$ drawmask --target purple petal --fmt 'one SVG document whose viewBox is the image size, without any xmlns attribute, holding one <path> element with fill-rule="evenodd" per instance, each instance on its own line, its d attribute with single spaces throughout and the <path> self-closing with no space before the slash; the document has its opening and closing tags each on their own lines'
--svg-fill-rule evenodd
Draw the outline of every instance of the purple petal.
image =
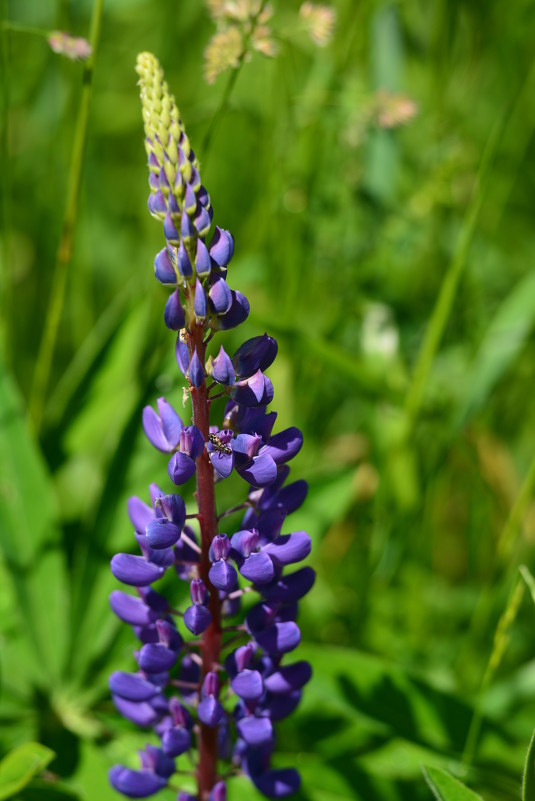
<svg viewBox="0 0 535 801">
<path fill-rule="evenodd" d="M 273 398 L 273 386 L 269 378 L 268 379 L 259 369 L 254 375 L 233 385 L 229 395 L 238 403 L 250 407 L 264 406 L 270 403 Z"/>
<path fill-rule="evenodd" d="M 180 417 L 171 405 L 167 402 L 165 398 L 161 397 L 157 401 L 158 410 L 161 422 L 163 432 L 172 449 L 178 445 L 181 431 L 184 425 Z"/>
<path fill-rule="evenodd" d="M 215 727 L 225 715 L 224 709 L 220 703 L 214 696 L 211 695 L 204 698 L 200 703 L 198 709 L 198 718 L 209 727 Z"/>
<path fill-rule="evenodd" d="M 211 270 L 211 262 L 208 250 L 202 239 L 198 238 L 197 243 L 196 258 L 195 267 L 197 275 L 203 277 L 208 275 Z"/>
<path fill-rule="evenodd" d="M 202 319 L 206 318 L 208 310 L 208 304 L 205 291 L 199 279 L 197 277 L 194 298 L 194 311 L 197 319 Z"/>
<path fill-rule="evenodd" d="M 166 518 L 172 521 L 178 528 L 182 529 L 184 525 L 186 517 L 186 508 L 185 503 L 182 497 L 176 494 L 171 494 L 167 495 L 161 495 L 159 499 L 160 506 Z"/>
<path fill-rule="evenodd" d="M 237 455 L 243 456 L 245 459 L 250 460 L 258 455 L 258 451 L 262 443 L 262 437 L 258 434 L 251 434 L 243 433 L 237 435 L 234 439 L 232 444 L 233 452 Z"/>
<path fill-rule="evenodd" d="M 229 537 L 225 534 L 218 534 L 213 538 L 209 551 L 209 557 L 212 562 L 227 558 L 231 547 Z"/>
<path fill-rule="evenodd" d="M 299 480 L 281 489 L 277 497 L 277 501 L 283 505 L 287 513 L 290 514 L 301 506 L 305 499 L 308 491 L 308 485 L 306 481 L 302 480 Z"/>
<path fill-rule="evenodd" d="M 174 727 L 165 731 L 162 737 L 162 748 L 165 753 L 172 757 L 177 757 L 188 751 L 191 746 L 191 734 L 185 727 Z"/>
<path fill-rule="evenodd" d="M 230 454 L 222 453 L 216 450 L 214 450 L 209 453 L 209 457 L 212 465 L 221 478 L 225 479 L 231 474 L 234 464 L 234 457 L 232 453 Z"/>
<path fill-rule="evenodd" d="M 158 694 L 160 688 L 145 679 L 139 674 L 116 671 L 109 678 L 109 688 L 112 693 L 119 696 L 124 699 L 138 702 L 148 700 Z"/>
<path fill-rule="evenodd" d="M 245 700 L 250 701 L 258 700 L 262 695 L 264 691 L 263 683 L 261 675 L 257 670 L 252 670 L 246 669 L 237 674 L 231 682 L 232 689 L 239 697 Z"/>
<path fill-rule="evenodd" d="M 237 727 L 239 734 L 247 744 L 253 747 L 259 747 L 267 744 L 271 742 L 273 738 L 273 729 L 271 721 L 266 717 L 257 718 L 252 716 L 244 718 L 237 723 Z"/>
<path fill-rule="evenodd" d="M 170 330 L 177 331 L 181 329 L 185 326 L 185 313 L 181 301 L 179 291 L 177 288 L 170 296 L 167 301 L 164 312 L 164 320 L 165 324 Z"/>
<path fill-rule="evenodd" d="M 177 275 L 168 251 L 167 248 L 163 248 L 156 256 L 154 262 L 154 270 L 156 279 L 165 286 L 169 286 L 173 287 L 177 285 Z"/>
<path fill-rule="evenodd" d="M 205 631 L 210 625 L 212 618 L 211 614 L 208 608 L 204 605 L 194 604 L 186 609 L 184 613 L 184 624 L 194 635 L 198 635 Z"/>
<path fill-rule="evenodd" d="M 141 598 L 129 595 L 119 590 L 114 590 L 110 595 L 109 602 L 113 611 L 122 621 L 132 625 L 142 626 L 147 625 L 155 620 L 157 615 Z"/>
<path fill-rule="evenodd" d="M 150 704 L 146 702 L 136 702 L 128 700 L 116 695 L 112 695 L 112 699 L 117 709 L 122 716 L 130 720 L 139 726 L 144 727 L 152 726 L 158 718 L 158 714 Z"/>
<path fill-rule="evenodd" d="M 303 568 L 291 574 L 282 577 L 276 582 L 269 587 L 262 589 L 262 593 L 270 602 L 275 601 L 283 603 L 290 603 L 298 600 L 304 596 L 310 590 L 314 583 L 315 579 L 315 571 L 309 567 L 303 567 Z"/>
<path fill-rule="evenodd" d="M 233 298 L 232 292 L 226 282 L 222 277 L 218 277 L 213 282 L 209 292 L 209 296 L 212 309 L 216 315 L 226 314 L 232 308 Z"/>
<path fill-rule="evenodd" d="M 208 211 L 200 204 L 198 204 L 196 212 L 194 219 L 194 225 L 197 232 L 200 237 L 203 237 L 207 235 L 210 229 L 211 223 L 211 217 Z"/>
<path fill-rule="evenodd" d="M 213 379 L 217 382 L 228 386 L 233 384 L 235 380 L 235 371 L 231 360 L 224 350 L 222 345 L 216 358 L 210 360 L 210 373 Z"/>
<path fill-rule="evenodd" d="M 217 330 L 228 330 L 238 326 L 246 320 L 249 314 L 250 308 L 247 298 L 239 291 L 231 290 L 232 298 L 232 304 L 228 312 L 223 315 L 218 316 L 212 320 L 212 327 Z"/>
<path fill-rule="evenodd" d="M 264 371 L 272 364 L 277 354 L 278 347 L 275 339 L 266 334 L 247 340 L 234 354 L 232 360 L 236 368 L 237 374 L 242 377 L 246 377 L 251 376 L 259 370 Z"/>
<path fill-rule="evenodd" d="M 212 565 L 209 572 L 209 578 L 214 587 L 221 590 L 226 593 L 231 592 L 237 585 L 237 575 L 236 571 L 232 565 L 225 561 L 221 560 Z"/>
<path fill-rule="evenodd" d="M 168 212 L 165 217 L 163 226 L 164 230 L 164 234 L 169 244 L 175 247 L 178 247 L 180 242 L 180 236 L 178 232 L 171 216 L 170 212 Z"/>
<path fill-rule="evenodd" d="M 194 475 L 195 471 L 195 462 L 185 454 L 178 452 L 173 455 L 170 460 L 168 466 L 168 473 L 172 481 L 177 485 L 181 485 Z"/>
<path fill-rule="evenodd" d="M 137 771 L 118 765 L 112 767 L 108 774 L 109 780 L 114 789 L 130 798 L 144 798 L 154 794 L 167 785 L 165 779 L 156 775 L 153 771 L 143 770 Z"/>
<path fill-rule="evenodd" d="M 181 229 L 180 233 L 183 241 L 189 243 L 195 238 L 196 234 L 195 229 L 193 223 L 188 214 L 184 210 L 182 214 L 181 221 Z"/>
<path fill-rule="evenodd" d="M 263 550 L 268 554 L 278 567 L 301 561 L 307 557 L 311 549 L 311 540 L 308 534 L 302 530 L 291 534 L 278 537 L 275 541 L 265 546 Z"/>
<path fill-rule="evenodd" d="M 114 576 L 123 583 L 134 586 L 146 586 L 162 577 L 165 571 L 164 568 L 147 561 L 143 557 L 129 554 L 120 553 L 114 556 L 111 561 L 111 569 Z"/>
<path fill-rule="evenodd" d="M 176 349 L 175 353 L 178 366 L 180 370 L 184 376 L 186 375 L 189 367 L 189 356 L 187 344 L 181 338 L 180 333 L 177 338 Z"/>
<path fill-rule="evenodd" d="M 196 388 L 198 388 L 204 383 L 204 371 L 197 353 L 196 347 L 190 362 L 187 376 L 192 385 Z"/>
<path fill-rule="evenodd" d="M 261 453 L 256 457 L 245 467 L 238 470 L 239 474 L 251 485 L 257 487 L 262 487 L 267 486 L 275 481 L 277 474 L 277 466 L 273 459 L 267 454 Z"/>
<path fill-rule="evenodd" d="M 142 422 L 144 431 L 148 439 L 154 447 L 163 452 L 169 452 L 173 449 L 164 435 L 161 420 L 152 407 L 147 406 L 143 409 Z"/>
<path fill-rule="evenodd" d="M 269 556 L 263 552 L 252 553 L 239 568 L 241 575 L 253 583 L 258 585 L 267 584 L 272 581 L 274 574 L 274 568 L 273 563 Z"/>
<path fill-rule="evenodd" d="M 260 647 L 270 654 L 277 655 L 286 653 L 296 648 L 299 643 L 301 638 L 300 631 L 296 623 L 290 621 L 283 623 L 276 623 L 269 627 L 264 631 L 255 633 L 255 638 Z"/>
<path fill-rule="evenodd" d="M 158 775 L 164 778 L 169 778 L 175 771 L 175 766 L 174 759 L 164 753 L 162 749 L 147 743 L 144 753 L 140 750 L 139 754 L 143 767 L 153 770 Z"/>
<path fill-rule="evenodd" d="M 147 673 L 157 673 L 169 670 L 173 667 L 177 659 L 177 654 L 172 650 L 161 643 L 149 643 L 144 645 L 139 652 L 137 657 L 140 668 Z"/>
<path fill-rule="evenodd" d="M 185 210 L 188 215 L 192 214 L 195 210 L 197 205 L 197 199 L 194 191 L 191 185 L 188 183 L 185 188 L 184 205 Z"/>
<path fill-rule="evenodd" d="M 202 434 L 196 426 L 192 425 L 183 428 L 180 437 L 180 451 L 187 454 L 191 458 L 195 460 L 203 453 L 205 441 Z"/>
<path fill-rule="evenodd" d="M 189 278 L 193 273 L 193 268 L 188 253 L 186 249 L 183 241 L 181 241 L 177 252 L 177 264 L 178 270 L 182 278 Z"/>
<path fill-rule="evenodd" d="M 301 661 L 290 665 L 283 666 L 266 678 L 264 679 L 265 687 L 270 693 L 277 694 L 287 694 L 302 687 L 310 680 L 312 673 L 312 669 L 309 663 L 305 661 Z"/>
<path fill-rule="evenodd" d="M 274 721 L 279 721 L 290 715 L 297 707 L 301 699 L 302 694 L 300 690 L 295 690 L 288 694 L 268 695 L 262 706 L 263 711 L 269 713 L 269 717 Z"/>
<path fill-rule="evenodd" d="M 154 510 L 140 499 L 135 496 L 131 496 L 127 502 L 127 509 L 129 517 L 136 531 L 144 533 L 149 522 L 154 519 Z"/>
<path fill-rule="evenodd" d="M 210 794 L 208 801 L 227 801 L 227 794 L 225 782 L 221 781 L 214 786 Z"/>
<path fill-rule="evenodd" d="M 229 231 L 220 228 L 216 225 L 214 234 L 211 241 L 209 250 L 211 258 L 221 267 L 225 267 L 231 260 L 234 250 L 234 243 L 233 238 Z"/>
<path fill-rule="evenodd" d="M 160 190 L 153 192 L 149 195 L 147 203 L 149 211 L 152 215 L 158 219 L 163 220 L 167 212 L 167 205 L 165 197 L 162 192 Z"/>
<path fill-rule="evenodd" d="M 259 776 L 253 776 L 253 782 L 260 791 L 270 798 L 283 798 L 296 792 L 300 789 L 301 782 L 299 773 L 293 767 L 279 770 L 272 770 Z"/>
<path fill-rule="evenodd" d="M 182 530 L 166 518 L 156 518 L 149 522 L 146 531 L 147 540 L 151 548 L 160 549 L 169 548 L 175 544 L 180 538 Z"/>
<path fill-rule="evenodd" d="M 303 440 L 303 436 L 300 430 L 295 427 L 290 427 L 270 438 L 269 443 L 262 448 L 262 453 L 270 454 L 277 464 L 282 464 L 290 460 L 298 453 L 302 446 Z"/>
</svg>

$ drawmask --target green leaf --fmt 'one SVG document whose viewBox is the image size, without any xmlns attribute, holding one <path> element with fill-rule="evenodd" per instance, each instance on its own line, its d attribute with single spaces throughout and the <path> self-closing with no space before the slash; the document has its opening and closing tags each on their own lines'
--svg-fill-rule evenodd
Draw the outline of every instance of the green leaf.
<svg viewBox="0 0 535 801">
<path fill-rule="evenodd" d="M 534 731 L 526 756 L 523 779 L 522 794 L 522 801 L 535 801 L 535 733 Z"/>
<path fill-rule="evenodd" d="M 46 781 L 39 779 L 33 779 L 17 797 L 17 801 L 80 801 L 80 795 L 71 788 L 63 783 L 55 781 Z"/>
<path fill-rule="evenodd" d="M 52 760 L 55 756 L 55 752 L 41 744 L 31 742 L 20 746 L 6 756 L 0 763 L 0 801 L 11 797 L 25 787 L 35 775 L 42 771 Z"/>
<path fill-rule="evenodd" d="M 423 767 L 423 774 L 428 784 L 438 801 L 484 801 L 481 797 L 445 771 L 439 768 Z"/>
</svg>

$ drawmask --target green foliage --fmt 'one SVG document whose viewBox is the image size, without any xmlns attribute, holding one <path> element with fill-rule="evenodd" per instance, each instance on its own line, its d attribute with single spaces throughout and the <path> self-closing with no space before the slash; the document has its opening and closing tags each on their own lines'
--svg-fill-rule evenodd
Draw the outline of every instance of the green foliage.
<svg viewBox="0 0 535 801">
<path fill-rule="evenodd" d="M 443 770 L 439 768 L 426 767 L 423 770 L 425 778 L 438 801 L 482 801 L 481 797 L 472 791 L 459 781 Z"/>
<path fill-rule="evenodd" d="M 115 715 L 107 690 L 108 673 L 133 666 L 131 634 L 109 614 L 108 593 L 117 586 L 108 569 L 112 553 L 134 547 L 124 505 L 130 493 L 145 497 L 151 480 L 167 486 L 168 475 L 140 432 L 141 408 L 162 394 L 182 404 L 173 353 L 174 337 L 163 328 L 165 293 L 153 280 L 152 259 L 162 245 L 161 229 L 148 215 L 142 127 L 134 66 L 138 50 L 152 50 L 161 61 L 186 123 L 219 224 L 232 230 L 237 243 L 228 281 L 251 299 L 252 317 L 242 329 L 225 335 L 228 351 L 265 329 L 278 338 L 280 354 L 272 369 L 278 427 L 299 424 L 306 439 L 291 474 L 309 480 L 309 498 L 288 524 L 311 532 L 317 581 L 300 614 L 304 640 L 298 655 L 313 661 L 314 675 L 297 714 L 278 726 L 278 765 L 297 765 L 304 779 L 299 801 L 429 801 L 420 766 L 440 799 L 474 796 L 445 771 L 460 775 L 488 801 L 517 799 L 525 748 L 535 721 L 533 607 L 524 599 L 509 622 L 492 681 L 479 696 L 498 623 L 508 603 L 519 564 L 527 581 L 534 572 L 535 411 L 534 144 L 533 2 L 522 0 L 504 7 L 498 0 L 412 2 L 332 0 L 338 19 L 332 42 L 319 49 L 299 20 L 299 0 L 273 0 L 269 29 L 279 52 L 266 60 L 258 52 L 208 86 L 203 79 L 203 54 L 216 28 L 203 3 L 139 0 L 105 2 L 90 97 L 82 66 L 52 54 L 44 37 L 0 27 L 1 312 L 0 407 L 0 755 L 35 740 L 57 753 L 49 775 L 29 780 L 19 798 L 115 801 L 105 774 L 112 763 L 127 762 L 148 737 Z M 27 411 L 47 314 L 54 300 L 53 275 L 66 209 L 74 140 L 83 141 L 77 122 L 82 99 L 88 113 L 72 253 L 37 437 Z M 88 36 L 95 0 L 3 3 L 0 12 L 16 25 Z M 230 801 L 258 801 L 248 780 L 230 782 Z M 460 769 L 469 729 L 475 732 L 472 765 Z M 532 796 L 532 749 L 525 768 L 524 800 Z M 236 498 L 223 482 L 218 488 L 218 507 Z"/>
<path fill-rule="evenodd" d="M 52 750 L 38 743 L 27 743 L 20 746 L 3 758 L 0 762 L 0 797 L 1 801 L 12 797 L 28 785 L 30 781 L 48 765 L 55 755 Z"/>
</svg>

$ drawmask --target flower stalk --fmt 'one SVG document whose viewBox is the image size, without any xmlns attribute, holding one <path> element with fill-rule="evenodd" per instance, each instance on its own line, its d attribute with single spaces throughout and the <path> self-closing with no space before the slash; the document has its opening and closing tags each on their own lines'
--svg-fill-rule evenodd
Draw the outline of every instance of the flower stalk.
<svg viewBox="0 0 535 801">
<path fill-rule="evenodd" d="M 139 669 L 133 673 L 118 671 L 109 678 L 112 697 L 119 712 L 143 728 L 151 728 L 160 739 L 160 747 L 149 743 L 140 754 L 141 770 L 117 765 L 109 772 L 112 785 L 129 798 L 149 797 L 167 785 L 172 775 L 185 772 L 178 760 L 184 757 L 196 766 L 197 794 L 179 792 L 178 801 L 226 801 L 226 779 L 242 771 L 269 798 L 284 798 L 299 789 L 300 777 L 294 768 L 271 769 L 270 762 L 275 742 L 274 723 L 292 713 L 312 672 L 306 662 L 285 663 L 285 656 L 299 645 L 298 602 L 314 583 L 314 571 L 308 566 L 288 574 L 285 567 L 299 563 L 310 553 L 311 541 L 305 531 L 281 534 L 286 517 L 303 503 L 308 488 L 303 480 L 287 484 L 290 469 L 287 464 L 302 447 L 302 433 L 294 427 L 272 434 L 277 413 L 266 411 L 275 391 L 265 372 L 277 354 L 277 342 L 266 334 L 245 341 L 231 357 L 222 346 L 208 355 L 213 337 L 246 321 L 250 305 L 243 294 L 228 287 L 227 273 L 235 245 L 229 232 L 212 225 L 212 206 L 177 107 L 155 57 L 145 52 L 138 60 L 149 169 L 149 211 L 162 222 L 167 245 L 155 256 L 155 277 L 172 291 L 165 306 L 164 322 L 176 335 L 176 358 L 192 403 L 192 423 L 187 426 L 164 397 L 143 410 L 143 428 L 153 446 L 168 456 L 168 477 L 178 487 L 195 477 L 197 510 L 191 513 L 180 495 L 150 484 L 151 506 L 133 496 L 127 506 L 141 555 L 125 553 L 114 555 L 110 566 L 117 580 L 136 590 L 137 596 L 116 589 L 109 598 L 113 612 L 132 627 L 142 646 L 135 654 Z M 189 585 L 191 604 L 180 612 L 152 586 L 170 570 Z M 246 499 L 217 515 L 216 486 L 235 472 L 246 484 Z M 219 526 L 231 513 L 242 510 L 243 516 L 238 530 L 227 534 Z M 227 398 L 223 421 L 212 419 L 212 402 L 221 395 Z M 242 611 L 242 599 L 257 593 L 260 601 Z"/>
</svg>

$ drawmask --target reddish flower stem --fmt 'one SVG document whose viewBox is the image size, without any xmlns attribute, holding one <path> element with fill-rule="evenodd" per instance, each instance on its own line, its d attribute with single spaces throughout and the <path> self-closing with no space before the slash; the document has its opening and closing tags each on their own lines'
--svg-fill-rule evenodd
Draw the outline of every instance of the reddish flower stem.
<svg viewBox="0 0 535 801">
<path fill-rule="evenodd" d="M 208 576 L 210 567 L 209 550 L 212 540 L 218 532 L 218 524 L 215 499 L 213 468 L 205 449 L 196 462 L 196 491 L 201 538 L 200 576 L 210 593 L 209 606 L 212 617 L 211 624 L 203 634 L 201 640 L 202 671 L 201 684 L 207 673 L 215 669 L 220 660 L 222 634 L 221 623 L 221 603 L 217 591 L 211 584 Z M 199 742 L 199 764 L 197 773 L 199 801 L 207 801 L 210 793 L 217 780 L 217 728 L 207 726 L 201 722 Z M 193 411 L 193 423 L 201 432 L 205 440 L 208 442 L 210 401 L 205 381 L 200 388 L 191 387 L 191 392 Z M 203 341 L 204 330 L 202 326 L 193 323 L 188 334 L 188 350 L 191 358 L 195 349 L 202 365 L 205 361 L 206 345 Z"/>
</svg>

